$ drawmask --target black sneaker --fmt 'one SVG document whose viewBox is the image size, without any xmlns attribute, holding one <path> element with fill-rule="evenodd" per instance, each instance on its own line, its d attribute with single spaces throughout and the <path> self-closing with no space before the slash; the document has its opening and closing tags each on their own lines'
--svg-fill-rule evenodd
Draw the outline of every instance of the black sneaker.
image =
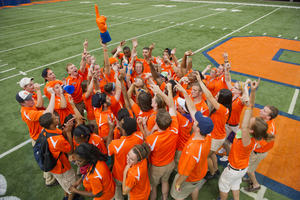
<svg viewBox="0 0 300 200">
<path fill-rule="evenodd" d="M 205 175 L 204 179 L 208 180 L 213 179 L 217 179 L 218 177 L 218 175 L 217 174 L 211 175 L 211 173 L 209 172 Z"/>
<path fill-rule="evenodd" d="M 55 182 L 51 184 L 47 185 L 45 183 L 45 186 L 49 187 L 59 185 L 59 183 L 56 179 Z"/>
<path fill-rule="evenodd" d="M 214 172 L 216 173 L 214 174 L 221 175 L 220 171 L 218 170 Z"/>
</svg>

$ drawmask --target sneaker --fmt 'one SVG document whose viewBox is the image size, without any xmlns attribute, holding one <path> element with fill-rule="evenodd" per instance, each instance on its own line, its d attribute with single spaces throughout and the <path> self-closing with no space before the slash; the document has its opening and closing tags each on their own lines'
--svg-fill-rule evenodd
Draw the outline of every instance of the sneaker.
<svg viewBox="0 0 300 200">
<path fill-rule="evenodd" d="M 250 192 L 254 192 L 259 190 L 262 188 L 260 186 L 255 188 L 254 189 L 253 185 L 250 185 L 250 186 L 243 188 L 246 190 L 244 191 Z"/>
<path fill-rule="evenodd" d="M 227 162 L 228 160 L 228 156 L 224 156 L 219 159 L 219 160 L 223 162 Z"/>
<path fill-rule="evenodd" d="M 218 179 L 218 175 L 215 173 L 214 175 L 210 175 L 212 174 L 208 171 L 209 172 L 205 175 L 204 179 L 208 180 L 213 179 Z"/>
<path fill-rule="evenodd" d="M 225 148 L 221 148 L 218 152 L 220 154 L 224 153 L 225 152 L 226 152 Z"/>
<path fill-rule="evenodd" d="M 249 178 L 244 177 L 243 176 L 242 181 L 252 185 L 253 183 L 251 179 Z"/>
<path fill-rule="evenodd" d="M 220 175 L 221 175 L 220 171 L 218 169 L 217 171 L 216 169 L 215 174 Z"/>
<path fill-rule="evenodd" d="M 59 183 L 56 179 L 55 182 L 51 184 L 47 185 L 45 183 L 45 186 L 49 187 L 59 185 Z"/>
</svg>

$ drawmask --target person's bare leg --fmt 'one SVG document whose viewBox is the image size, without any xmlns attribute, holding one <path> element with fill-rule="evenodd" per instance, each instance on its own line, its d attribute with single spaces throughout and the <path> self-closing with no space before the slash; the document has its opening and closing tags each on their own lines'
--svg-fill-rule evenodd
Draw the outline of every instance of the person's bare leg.
<svg viewBox="0 0 300 200">
<path fill-rule="evenodd" d="M 251 180 L 253 184 L 253 188 L 256 188 L 260 186 L 256 178 L 255 173 L 255 172 L 248 173 L 247 171 L 247 174 Z"/>
<path fill-rule="evenodd" d="M 156 187 L 152 187 L 152 189 L 150 193 L 150 200 L 156 200 L 157 194 L 157 188 Z"/>
<path fill-rule="evenodd" d="M 73 200 L 75 193 L 71 193 L 70 195 L 69 193 L 68 200 Z"/>
<path fill-rule="evenodd" d="M 240 192 L 239 190 L 232 190 L 233 198 L 235 200 L 239 200 L 239 196 Z"/>
<path fill-rule="evenodd" d="M 228 195 L 228 193 L 222 192 L 220 190 L 220 199 L 222 200 L 226 200 Z"/>
<path fill-rule="evenodd" d="M 169 190 L 169 183 L 167 182 L 162 182 L 162 194 L 163 200 L 166 200 L 168 196 Z"/>
<path fill-rule="evenodd" d="M 216 154 L 215 153 L 211 155 L 213 165 L 214 171 L 217 171 L 218 170 L 218 166 Z"/>
<path fill-rule="evenodd" d="M 225 143 L 223 143 L 223 147 L 225 148 L 226 152 L 226 156 L 228 156 L 230 152 L 231 147 L 229 147 L 231 146 Z"/>
<path fill-rule="evenodd" d="M 210 156 L 207 160 L 208 162 L 208 168 L 210 172 L 211 175 L 214 175 L 215 173 L 215 172 L 212 159 L 211 158 Z"/>
<path fill-rule="evenodd" d="M 196 187 L 191 194 L 191 199 L 194 200 L 198 200 L 198 197 L 199 191 L 198 187 Z"/>
</svg>

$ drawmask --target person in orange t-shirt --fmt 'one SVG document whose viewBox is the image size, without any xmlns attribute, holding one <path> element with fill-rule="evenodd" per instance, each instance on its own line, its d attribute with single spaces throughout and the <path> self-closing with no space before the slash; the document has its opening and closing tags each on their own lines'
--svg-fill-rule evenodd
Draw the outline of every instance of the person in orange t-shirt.
<svg viewBox="0 0 300 200">
<path fill-rule="evenodd" d="M 199 111 L 197 111 L 192 99 L 188 96 L 183 87 L 178 84 L 178 89 L 185 93 L 187 105 L 192 117 L 194 121 L 193 127 L 194 133 L 190 138 L 185 145 L 181 155 L 178 167 L 178 173 L 175 177 L 171 190 L 171 196 L 176 199 L 184 199 L 191 195 L 192 199 L 198 199 L 198 192 L 201 186 L 200 183 L 207 171 L 207 158 L 209 154 L 211 145 L 211 138 L 209 134 L 213 130 L 214 126 L 213 122 L 210 118 L 205 116 Z"/>
<path fill-rule="evenodd" d="M 136 59 L 136 61 L 139 61 L 143 63 L 143 67 L 144 67 L 143 73 L 148 73 L 152 72 L 150 70 L 150 66 L 149 64 L 150 62 L 155 64 L 157 63 L 156 61 L 156 57 L 152 57 L 151 54 L 151 52 L 154 47 L 153 43 L 152 45 L 149 46 L 151 47 L 144 47 L 143 50 L 143 54 L 142 52 L 144 59 Z"/>
<path fill-rule="evenodd" d="M 128 152 L 127 157 L 127 164 L 124 170 L 123 175 L 123 195 L 127 195 L 129 192 L 130 198 L 130 200 L 148 200 L 150 193 L 151 188 L 150 185 L 148 173 L 147 160 L 146 158 L 148 157 L 150 153 L 150 149 L 148 145 L 145 143 L 140 144 L 142 145 L 136 145 Z"/>
<path fill-rule="evenodd" d="M 42 76 L 45 80 L 46 86 L 45 84 L 44 90 L 44 92 L 43 90 L 45 96 L 50 100 L 51 95 L 47 90 L 49 82 L 57 80 L 56 79 L 56 77 L 54 73 L 51 69 L 47 68 L 45 68 L 42 72 L 41 76 L 42 74 Z"/>
<path fill-rule="evenodd" d="M 150 135 L 146 138 L 146 143 L 150 146 L 151 152 L 149 159 L 149 174 L 150 182 L 152 189 L 150 195 L 150 199 L 156 199 L 157 195 L 157 188 L 156 188 L 161 180 L 162 186 L 162 195 L 163 199 L 167 199 L 169 185 L 168 181 L 170 176 L 172 172 L 175 167 L 174 159 L 175 155 L 177 138 L 178 134 L 178 129 L 177 112 L 174 105 L 172 94 L 172 92 L 168 92 L 169 96 L 166 96 L 160 89 L 158 85 L 150 85 L 153 92 L 160 95 L 169 107 L 169 112 L 164 109 L 160 109 L 157 111 L 156 120 L 157 131 Z M 168 91 L 171 91 L 172 84 L 167 84 Z"/>
<path fill-rule="evenodd" d="M 105 93 L 101 93 L 97 92 L 92 98 L 92 105 L 94 108 L 94 113 L 96 121 L 98 126 L 98 130 L 99 136 L 101 136 L 104 141 L 106 142 L 109 131 L 108 117 L 112 118 L 110 119 L 115 119 L 115 117 L 109 107 L 111 104 L 111 102 L 109 96 Z"/>
<path fill-rule="evenodd" d="M 33 93 L 32 98 L 34 98 L 35 103 L 35 107 L 38 109 L 44 110 L 45 109 L 43 105 L 43 99 L 39 84 L 33 82 L 34 77 L 29 78 L 25 77 L 20 80 L 20 87 L 25 91 L 30 92 L 28 93 Z"/>
<path fill-rule="evenodd" d="M 74 101 L 73 103 L 72 98 L 69 94 L 63 92 L 65 91 L 62 88 L 63 82 L 62 84 L 62 81 L 55 80 L 57 81 L 52 81 L 48 83 L 49 87 L 52 87 L 55 93 L 55 105 L 54 110 L 59 114 L 60 118 L 60 124 L 63 125 L 64 119 L 70 114 L 75 114 L 75 113 L 72 106 L 74 105 Z"/>
<path fill-rule="evenodd" d="M 91 144 L 87 143 L 82 143 L 76 148 L 74 158 L 75 156 L 76 164 L 80 167 L 88 167 L 87 171 L 82 178 L 75 182 L 69 187 L 69 191 L 75 193 L 85 196 L 90 197 L 95 199 L 93 200 L 105 200 L 112 199 L 115 193 L 115 189 L 116 185 L 113 179 L 108 167 L 105 162 L 107 161 L 107 157 L 95 146 Z M 85 188 L 85 191 L 83 191 L 76 189 L 82 182 Z"/>
<path fill-rule="evenodd" d="M 136 120 L 126 115 L 118 124 L 118 128 L 122 134 L 121 139 L 113 140 L 114 124 L 111 120 L 110 123 L 110 131 L 107 140 L 108 151 L 108 155 L 110 156 L 114 155 L 113 174 L 114 181 L 116 182 L 116 192 L 114 198 L 117 200 L 124 199 L 122 194 L 122 190 L 123 172 L 126 166 L 126 157 L 131 148 L 136 144 L 141 144 L 144 139 L 142 133 L 136 129 L 137 125 Z"/>
<path fill-rule="evenodd" d="M 259 140 L 264 139 L 268 141 L 274 136 L 267 133 L 268 126 L 266 122 L 262 119 L 258 117 L 254 118 L 251 118 L 253 114 L 252 112 L 253 106 L 255 103 L 255 92 L 251 92 L 250 101 L 248 91 L 247 89 L 242 99 L 245 103 L 246 107 L 242 125 L 242 130 L 238 131 L 234 139 L 228 159 L 229 163 L 227 167 L 223 171 L 218 183 L 220 194 L 221 200 L 226 200 L 229 192 L 231 189 L 234 199 L 239 199 L 239 195 L 240 183 L 242 182 L 241 178 L 246 174 L 249 164 L 250 153 L 257 145 L 256 141 L 261 141 Z M 251 88 L 257 89 L 259 82 L 253 81 L 251 84 Z"/>
<path fill-rule="evenodd" d="M 32 97 L 33 93 L 30 93 L 26 91 L 20 91 L 16 96 L 16 100 L 19 102 L 22 107 L 20 111 L 22 119 L 27 125 L 29 132 L 31 140 L 32 146 L 34 146 L 41 132 L 42 128 L 39 123 L 39 118 L 45 113 L 53 113 L 54 109 L 55 99 L 55 94 L 53 88 L 49 87 L 48 86 L 48 91 L 51 96 L 48 106 L 45 110 L 38 110 L 35 106 L 34 100 Z M 57 185 L 58 183 L 50 172 L 44 172 L 43 178 L 45 179 L 45 184 L 46 186 L 50 186 Z"/>
<path fill-rule="evenodd" d="M 110 109 L 116 117 L 118 112 L 123 106 L 120 101 L 121 93 L 121 89 L 120 82 L 117 78 L 116 83 L 112 82 L 107 83 L 104 87 L 105 92 L 107 93 L 111 101 Z"/>
<path fill-rule="evenodd" d="M 226 64 L 225 69 L 225 80 L 228 88 L 232 93 L 233 97 L 232 98 L 232 109 L 231 116 L 227 123 L 225 125 L 226 133 L 226 137 L 223 146 L 226 151 L 226 155 L 221 158 L 220 157 L 220 161 L 225 162 L 228 160 L 228 154 L 229 156 L 231 142 L 227 140 L 228 137 L 231 133 L 232 132 L 236 133 L 237 132 L 239 128 L 240 118 L 245 103 L 241 101 L 241 98 L 245 90 L 247 90 L 247 84 L 252 81 L 249 79 L 247 79 L 246 83 L 240 82 L 242 81 L 238 81 L 232 85 L 231 83 L 231 79 L 229 71 L 230 69 L 230 64 Z"/>
<path fill-rule="evenodd" d="M 65 196 L 68 200 L 72 200 L 74 196 L 74 193 L 69 192 L 68 187 L 69 189 L 70 184 L 78 180 L 78 178 L 67 157 L 65 153 L 68 153 L 70 156 L 73 152 L 73 140 L 71 131 L 73 123 L 72 123 L 74 119 L 69 120 L 66 124 L 66 128 L 62 131 L 57 128 L 59 121 L 58 117 L 51 113 L 45 113 L 40 117 L 39 122 L 46 132 L 58 135 L 56 136 L 52 136 L 47 139 L 49 150 L 55 159 L 57 159 L 56 165 L 50 172 L 56 179 L 64 190 L 65 192 Z M 46 136 L 47 133 L 44 132 L 40 133 Z"/>
<path fill-rule="evenodd" d="M 217 158 L 215 154 L 215 150 L 216 152 L 221 146 L 224 142 L 226 135 L 225 125 L 229 118 L 230 118 L 231 112 L 232 94 L 230 90 L 226 89 L 222 89 L 216 96 L 217 97 L 213 97 L 210 91 L 206 88 L 205 84 L 201 81 L 200 74 L 197 74 L 197 79 L 207 99 L 212 105 L 214 109 L 210 112 L 210 117 L 215 125 L 213 130 L 211 133 L 212 141 L 211 150 L 209 156 L 208 163 L 209 171 L 205 177 L 208 180 L 213 178 L 217 178 L 217 177 L 220 173 L 218 169 Z M 217 173 L 215 176 L 215 172 Z"/>
<path fill-rule="evenodd" d="M 192 87 L 191 94 L 192 99 L 196 107 L 197 111 L 200 111 L 203 115 L 208 117 L 209 115 L 209 109 L 207 105 L 203 99 L 202 97 L 204 93 L 203 92 L 198 82 L 195 82 Z"/>
<path fill-rule="evenodd" d="M 247 171 L 247 175 L 249 176 L 249 179 L 245 178 L 242 179 L 246 182 L 251 183 L 253 183 L 249 185 L 251 186 L 245 187 L 245 190 L 249 192 L 253 192 L 259 190 L 260 186 L 257 180 L 255 175 L 255 171 L 259 163 L 267 156 L 268 152 L 268 151 L 272 149 L 274 144 L 274 140 L 267 142 L 266 140 L 262 139 L 263 140 L 259 141 L 257 147 L 251 152 L 250 156 L 250 160 L 249 167 Z M 268 124 L 268 128 L 267 133 L 272 135 L 275 136 L 276 134 L 276 129 L 274 121 L 278 114 L 278 109 L 272 105 L 268 105 L 261 109 L 259 116 L 260 117 Z M 252 87 L 251 90 L 252 92 Z"/>
</svg>

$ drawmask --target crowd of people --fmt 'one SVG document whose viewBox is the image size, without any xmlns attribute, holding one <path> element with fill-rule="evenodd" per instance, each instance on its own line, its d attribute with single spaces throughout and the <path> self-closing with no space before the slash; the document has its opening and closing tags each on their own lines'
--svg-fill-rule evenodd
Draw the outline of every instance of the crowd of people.
<svg viewBox="0 0 300 200">
<path fill-rule="evenodd" d="M 34 78 L 21 78 L 20 85 L 23 90 L 17 93 L 16 100 L 21 104 L 21 115 L 28 127 L 33 147 L 41 134 L 49 133 L 56 134 L 47 139 L 50 152 L 57 161 L 55 167 L 43 175 L 46 186 L 60 185 L 65 192 L 64 199 L 83 199 L 83 196 L 106 200 L 111 199 L 122 200 L 126 197 L 131 200 L 157 200 L 157 186 L 161 184 L 162 200 L 168 199 L 169 194 L 175 199 L 185 199 L 190 195 L 193 200 L 198 199 L 199 190 L 202 186 L 201 180 L 219 179 L 218 184 L 221 200 L 225 200 L 230 189 L 235 200 L 239 199 L 240 183 L 244 181 L 250 184 L 245 190 L 251 192 L 259 190 L 260 186 L 255 177 L 255 171 L 259 163 L 266 157 L 269 150 L 273 147 L 276 131 L 274 120 L 278 114 L 278 109 L 270 105 L 264 107 L 258 116 L 253 116 L 256 91 L 259 85 L 259 80 L 251 80 L 231 82 L 230 72 L 231 66 L 227 53 L 223 53 L 224 63 L 217 68 L 213 68 L 209 65 L 201 72 L 193 69 L 192 51 L 185 52 L 180 63 L 176 56 L 176 49 L 165 48 L 162 52 L 162 56 L 152 56 L 155 43 L 142 49 L 143 58 L 137 58 L 138 39 L 132 39 L 132 51 L 123 41 L 111 51 L 113 56 L 109 58 L 107 44 L 100 42 L 103 48 L 104 65 L 96 63 L 96 58 L 88 53 L 88 40 L 84 40 L 82 57 L 79 70 L 72 62 L 65 67 L 69 77 L 57 80 L 54 71 L 48 68 L 43 69 L 42 75 L 46 83 L 43 93 L 49 100 L 48 107 L 44 105 L 41 89 L 39 85 L 33 82 Z M 220 160 L 228 163 L 223 172 L 219 171 L 216 153 L 223 146 L 227 153 Z M 171 186 L 169 184 L 169 179 L 173 171 L 177 173 Z M 71 84 L 75 89 L 73 93 L 65 88 Z M 77 172 L 71 165 L 78 165 Z M 79 189 L 83 183 L 85 190 Z M 240 115 L 244 109 L 244 116 Z"/>
</svg>

